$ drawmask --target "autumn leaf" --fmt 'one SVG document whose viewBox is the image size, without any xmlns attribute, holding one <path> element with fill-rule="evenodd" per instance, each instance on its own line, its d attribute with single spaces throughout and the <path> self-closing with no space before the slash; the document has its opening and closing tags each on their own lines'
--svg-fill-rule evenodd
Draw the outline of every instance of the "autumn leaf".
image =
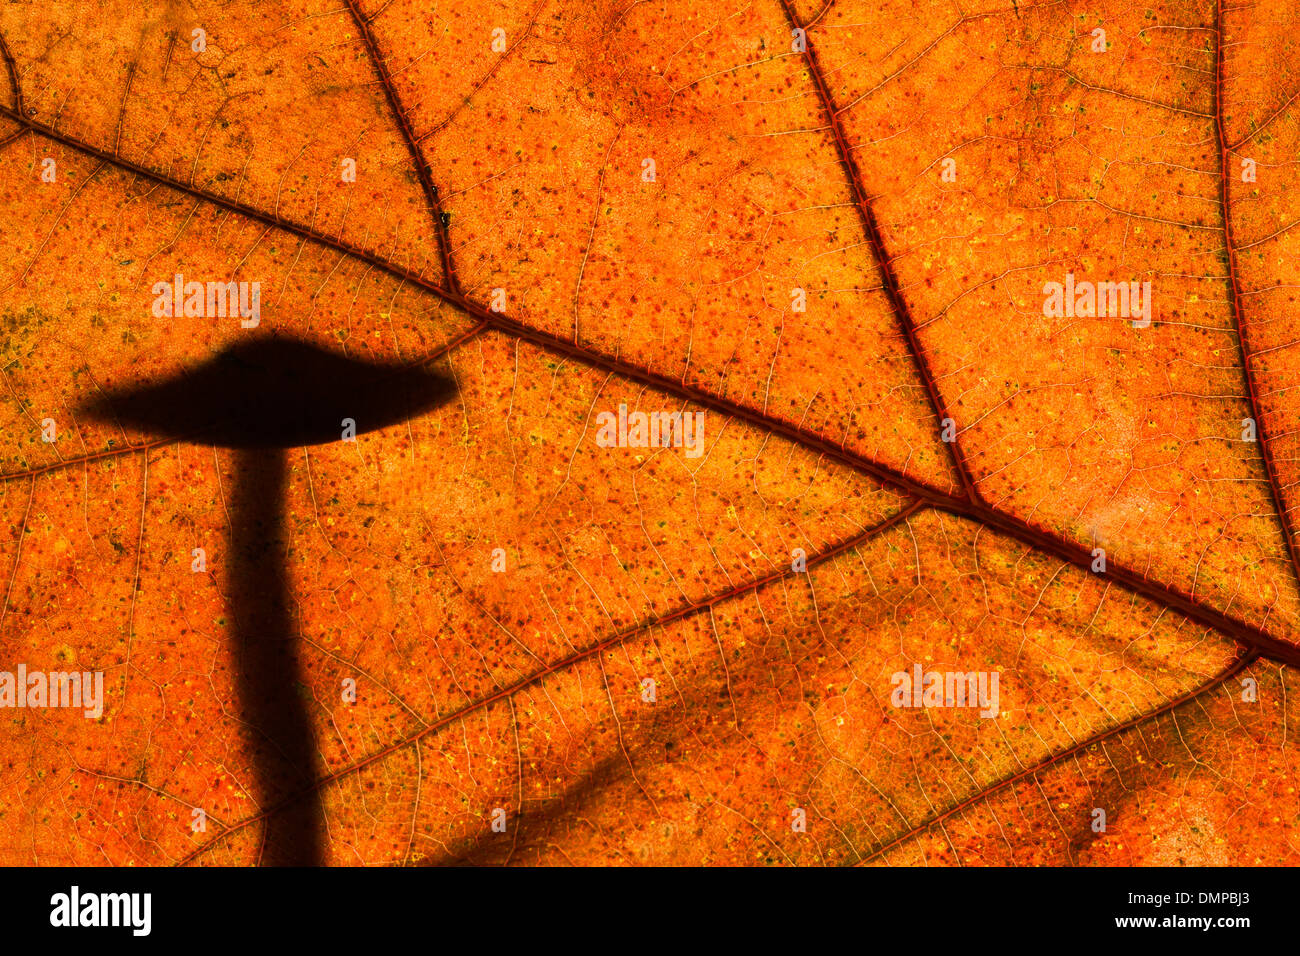
<svg viewBox="0 0 1300 956">
<path fill-rule="evenodd" d="M 8 5 L 0 7 L 0 651 L 0 861 L 11 864 L 1287 864 L 1298 855 L 1294 698 L 1300 656 L 1300 405 L 1291 310 L 1300 272 L 1294 11 L 1284 5 L 1165 4 L 1139 10 L 1027 4 L 518 2 Z M 19 701 L 21 674 L 103 674 L 99 707 Z M 389 398 L 393 379 L 442 383 L 436 401 Z"/>
</svg>

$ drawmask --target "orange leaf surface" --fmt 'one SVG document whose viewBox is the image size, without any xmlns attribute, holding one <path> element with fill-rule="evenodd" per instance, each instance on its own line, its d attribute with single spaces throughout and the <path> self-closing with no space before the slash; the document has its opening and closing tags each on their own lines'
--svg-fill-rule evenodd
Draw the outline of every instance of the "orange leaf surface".
<svg viewBox="0 0 1300 956">
<path fill-rule="evenodd" d="M 1300 851 L 1294 706 L 1300 651 L 1300 365 L 1290 313 L 1300 271 L 1294 11 L 1283 3 L 1124 5 L 766 0 L 755 4 L 507 1 L 458 4 L 278 2 L 176 5 L 11 3 L 0 7 L 0 859 L 8 864 L 1292 864 Z M 103 674 L 100 706 L 19 705 L 18 671 Z M 438 401 L 387 398 L 396 382 L 439 383 Z"/>
</svg>

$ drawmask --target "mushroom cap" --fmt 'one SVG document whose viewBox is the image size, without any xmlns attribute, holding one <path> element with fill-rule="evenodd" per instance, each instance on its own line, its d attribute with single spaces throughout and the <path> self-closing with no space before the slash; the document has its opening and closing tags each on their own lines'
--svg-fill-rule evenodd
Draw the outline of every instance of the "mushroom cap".
<svg viewBox="0 0 1300 956">
<path fill-rule="evenodd" d="M 389 426 L 432 409 L 452 399 L 457 392 L 453 380 L 417 366 L 364 362 L 296 340 L 265 337 L 228 347 L 202 363 L 162 381 L 113 390 L 82 406 L 78 412 L 95 420 L 121 423 L 147 432 L 189 439 L 205 445 L 230 448 L 286 448 L 340 441 L 344 419 L 353 419 L 357 434 Z"/>
</svg>

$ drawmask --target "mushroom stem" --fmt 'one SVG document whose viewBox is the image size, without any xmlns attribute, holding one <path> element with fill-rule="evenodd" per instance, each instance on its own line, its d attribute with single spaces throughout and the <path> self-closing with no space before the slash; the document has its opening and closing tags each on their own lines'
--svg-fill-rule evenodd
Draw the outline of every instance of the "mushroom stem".
<svg viewBox="0 0 1300 956">
<path fill-rule="evenodd" d="M 234 638 L 237 697 L 252 731 L 259 795 L 271 805 L 311 786 L 317 779 L 317 749 L 303 694 L 304 683 L 296 650 L 301 646 L 297 641 L 286 566 L 287 541 L 283 532 L 287 478 L 286 453 L 279 449 L 241 449 L 236 454 L 236 479 L 229 547 L 229 581 L 232 613 L 236 623 Z M 313 789 L 267 816 L 264 833 L 264 864 L 276 866 L 314 866 L 322 864 L 319 797 Z"/>
</svg>

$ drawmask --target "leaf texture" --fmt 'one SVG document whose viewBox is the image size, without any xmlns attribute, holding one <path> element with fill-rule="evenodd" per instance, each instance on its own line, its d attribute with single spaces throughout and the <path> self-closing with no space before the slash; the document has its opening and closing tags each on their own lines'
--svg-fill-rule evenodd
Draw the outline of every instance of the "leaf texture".
<svg viewBox="0 0 1300 956">
<path fill-rule="evenodd" d="M 606 864 L 995 865 L 1292 864 L 1297 856 L 1295 666 L 1300 663 L 1300 569 L 1294 180 L 1299 92 L 1289 6 L 1173 2 L 1152 7 L 772 0 L 752 4 L 528 1 L 454 4 L 274 2 L 190 5 L 9 3 L 0 10 L 0 670 L 103 672 L 103 714 L 29 706 L 0 714 L 0 861 L 12 864 Z M 250 341 L 454 382 L 455 399 L 323 444 L 291 441 L 264 460 L 124 409 L 121 396 L 192 378 L 215 356 L 247 354 Z M 236 580 L 255 547 L 269 554 L 293 624 L 285 682 L 252 676 L 240 642 L 260 626 Z M 1150 323 L 1115 314 L 1048 315 L 1044 294 L 1068 275 L 1080 281 L 1150 283 Z M 259 315 L 157 314 L 175 277 L 259 284 Z M 898 676 L 920 673 L 997 675 L 992 706 L 898 704 Z M 699 421 L 698 446 L 607 447 L 604 422 L 621 409 Z M 261 538 L 240 516 L 257 493 L 256 459 L 284 474 Z M 269 712 L 302 717 L 310 752 L 293 752 Z"/>
</svg>

